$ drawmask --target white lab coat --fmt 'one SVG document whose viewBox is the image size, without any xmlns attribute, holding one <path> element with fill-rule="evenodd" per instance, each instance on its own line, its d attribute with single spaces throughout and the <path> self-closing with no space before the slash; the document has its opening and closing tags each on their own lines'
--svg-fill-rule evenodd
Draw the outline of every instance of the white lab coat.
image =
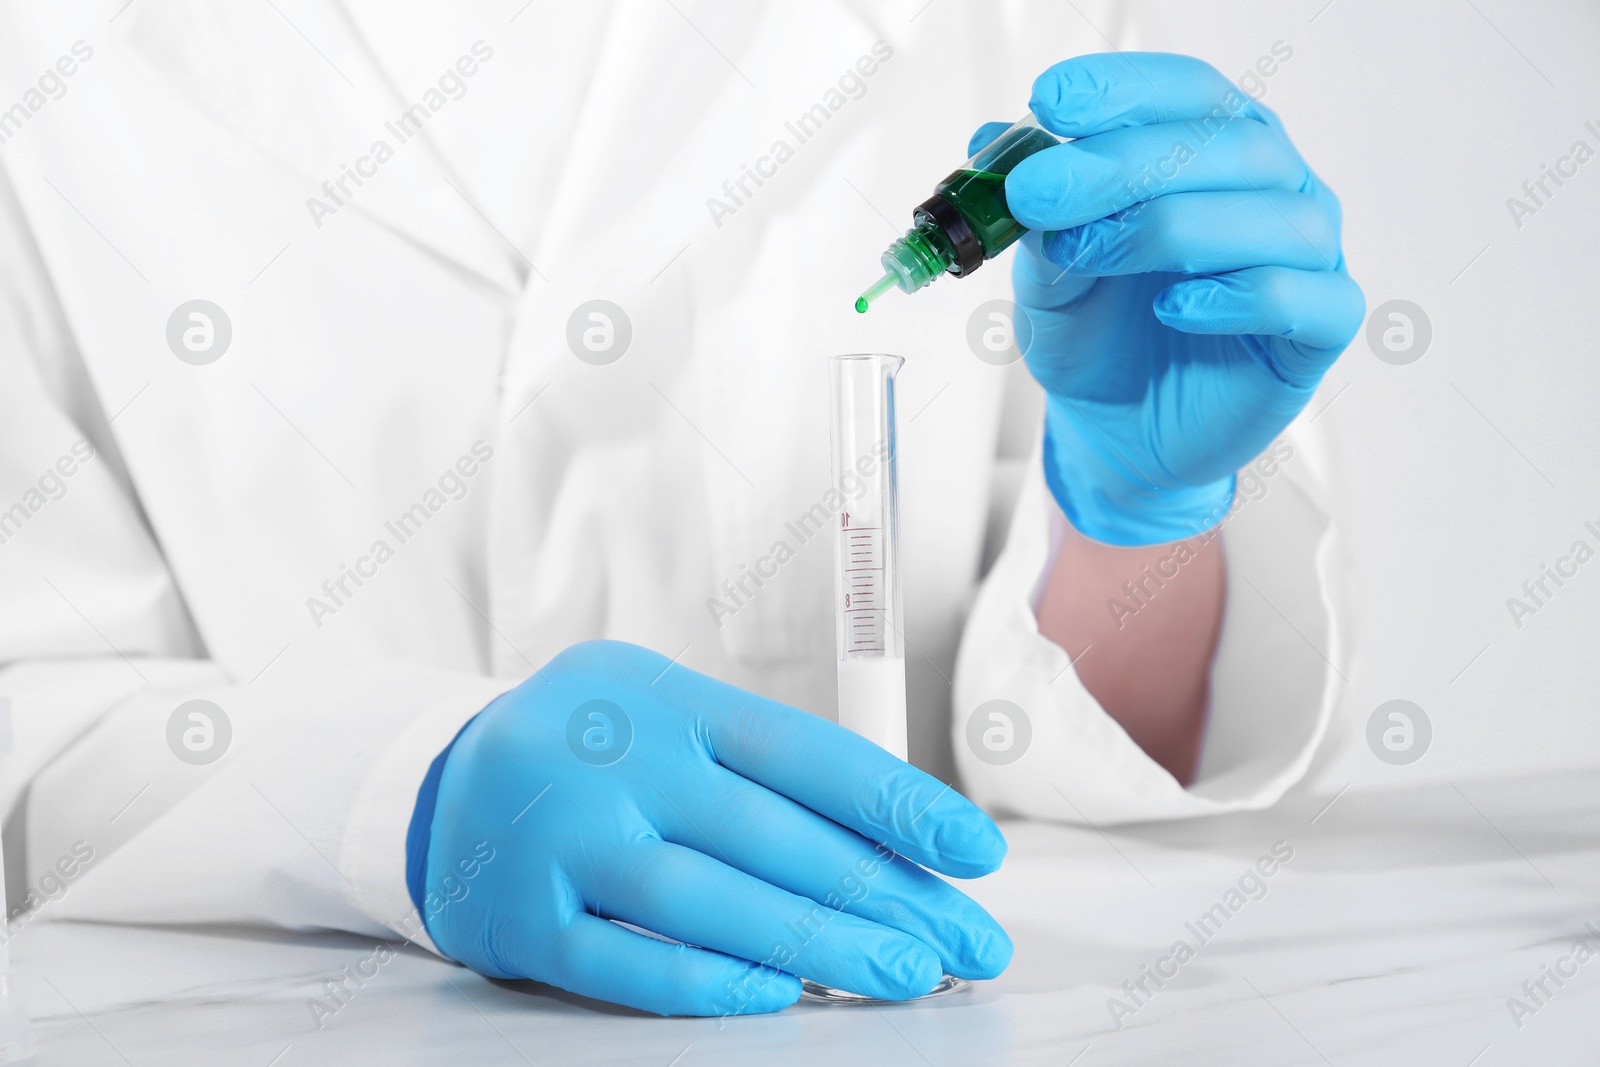
<svg viewBox="0 0 1600 1067">
<path fill-rule="evenodd" d="M 422 771 L 465 720 L 568 644 L 602 636 L 642 643 L 706 673 L 829 716 L 833 710 L 832 547 L 825 536 L 801 543 L 787 526 L 827 489 L 826 355 L 866 349 L 901 353 L 903 553 L 914 757 L 996 811 L 1095 823 L 1190 816 L 1269 804 L 1302 774 L 1327 725 L 1341 658 L 1330 492 L 1316 441 L 1296 427 L 1289 460 L 1226 528 L 1231 581 L 1205 763 L 1188 791 L 1144 755 L 1081 687 L 1064 651 L 1038 635 L 1030 602 L 1049 562 L 1052 507 L 1038 471 L 1037 394 L 1020 365 L 999 369 L 975 358 L 964 339 L 972 309 L 1009 291 L 1005 265 L 855 314 L 849 305 L 887 241 L 959 155 L 977 122 L 1021 113 L 1033 74 L 1058 58 L 1104 46 L 1073 10 L 1057 5 L 910 5 L 886 15 L 870 4 L 596 4 L 597 48 L 571 55 L 480 3 L 436 49 L 441 72 L 482 41 L 495 53 L 429 121 L 443 139 L 452 108 L 513 106 L 493 78 L 510 63 L 541 62 L 574 99 L 534 240 L 518 250 L 426 138 L 406 143 L 319 225 L 309 206 L 429 87 L 381 74 L 354 21 L 331 0 L 259 5 L 111 0 L 89 12 L 13 4 L 0 15 L 0 65 L 22 86 L 83 40 L 93 54 L 0 147 L 0 510 L 23 506 L 0 550 L 0 693 L 12 697 L 18 748 L 0 781 L 0 810 L 25 853 L 12 892 L 84 840 L 96 857 L 51 914 L 154 921 L 258 921 L 379 933 L 403 928 L 403 838 Z M 1034 734 L 1026 756 L 1004 768 L 976 760 L 966 743 L 967 716 L 996 697 L 1025 708 Z M 197 697 L 224 708 L 234 735 L 222 760 L 193 767 L 168 750 L 167 722 L 178 704 Z M 172 309 L 196 297 L 220 304 L 233 326 L 230 349 L 208 366 L 176 359 L 165 336 Z M 576 359 L 566 340 L 572 310 L 600 297 L 625 309 L 633 339 L 622 359 L 603 367 Z M 802 144 L 785 124 L 818 103 L 882 40 L 891 52 Z M 720 621 L 707 603 L 783 539 L 795 557 Z M 746 164 L 770 174 L 726 210 Z M 1097 26 L 1119 33 L 1111 6 L 1083 4 Z M 793 158 L 760 163 L 781 137 Z"/>
</svg>

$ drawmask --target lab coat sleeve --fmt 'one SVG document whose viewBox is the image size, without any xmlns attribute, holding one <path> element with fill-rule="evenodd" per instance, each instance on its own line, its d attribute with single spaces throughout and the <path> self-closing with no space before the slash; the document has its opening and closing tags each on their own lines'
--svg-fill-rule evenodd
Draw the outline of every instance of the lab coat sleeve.
<svg viewBox="0 0 1600 1067">
<path fill-rule="evenodd" d="M 1347 674 L 1339 593 L 1343 563 L 1331 518 L 1328 449 L 1305 415 L 1276 443 L 1250 475 L 1242 476 L 1239 498 L 1220 535 L 1228 566 L 1224 622 L 1212 675 L 1211 709 L 1198 777 L 1187 789 L 1143 752 L 1082 685 L 1071 663 L 1086 651 L 1062 649 L 1039 632 L 1033 603 L 1052 562 L 1051 522 L 1065 523 L 1045 486 L 1037 444 L 1013 514 L 1005 545 L 980 588 L 963 637 L 954 684 L 953 744 L 963 787 L 975 801 L 995 812 L 1095 824 L 1183 818 L 1269 806 L 1304 775 L 1329 721 L 1343 677 Z M 1125 626 L 1138 626 L 1137 614 L 1124 618 Z"/>
<path fill-rule="evenodd" d="M 0 802 L 13 928 L 57 916 L 161 922 L 263 922 L 292 927 L 326 927 L 428 941 L 415 922 L 404 879 L 405 834 L 416 792 L 430 761 L 463 723 L 508 686 L 506 682 L 468 673 L 384 661 L 337 669 L 296 663 L 292 652 L 247 679 L 210 660 L 141 506 L 134 482 L 119 455 L 112 423 L 77 353 L 39 257 L 13 205 L 0 196 L 0 605 L 0 696 L 10 708 L 12 752 L 0 757 Z M 197 763 L 182 734 L 200 723 L 178 709 L 200 698 L 222 709 L 228 726 L 210 714 L 212 763 Z"/>
<path fill-rule="evenodd" d="M 301 929 L 326 928 L 410 940 L 432 949 L 405 890 L 405 834 L 421 780 L 430 762 L 470 717 L 508 687 L 502 680 L 393 662 L 333 670 L 284 671 L 279 677 L 232 683 L 207 661 L 132 659 L 148 680 L 126 684 L 128 666 L 115 659 L 77 662 L 16 664 L 7 674 L 19 720 L 20 754 L 40 763 L 39 724 L 72 715 L 85 725 L 34 773 L 28 786 L 25 841 L 30 884 L 72 855 L 92 850 L 89 875 L 38 909 L 52 917 L 162 923 L 247 922 Z M 178 757 L 170 721 L 176 709 L 200 699 L 224 709 L 232 735 L 225 754 L 212 764 L 193 765 Z M 97 688 L 73 678 L 100 678 Z"/>
</svg>

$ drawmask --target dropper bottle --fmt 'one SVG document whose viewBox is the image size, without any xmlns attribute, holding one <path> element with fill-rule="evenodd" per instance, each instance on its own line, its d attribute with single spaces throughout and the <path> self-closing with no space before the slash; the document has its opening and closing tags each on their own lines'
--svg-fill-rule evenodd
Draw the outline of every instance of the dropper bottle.
<svg viewBox="0 0 1600 1067">
<path fill-rule="evenodd" d="M 914 209 L 912 227 L 890 245 L 881 258 L 885 274 L 857 298 L 854 308 L 864 314 L 872 302 L 893 287 L 910 294 L 926 286 L 942 273 L 965 277 L 1013 243 L 1026 230 L 1011 214 L 1005 199 L 1005 178 L 1021 160 L 1065 141 L 1041 127 L 1031 112 L 1005 130 L 937 185 L 933 196 Z"/>
</svg>

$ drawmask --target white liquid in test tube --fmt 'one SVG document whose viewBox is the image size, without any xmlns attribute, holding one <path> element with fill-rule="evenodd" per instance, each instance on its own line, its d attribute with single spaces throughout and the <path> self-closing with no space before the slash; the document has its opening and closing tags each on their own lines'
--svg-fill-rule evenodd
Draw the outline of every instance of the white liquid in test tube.
<svg viewBox="0 0 1600 1067">
<path fill-rule="evenodd" d="M 840 663 L 839 672 L 840 724 L 873 741 L 898 758 L 907 759 L 908 747 L 905 709 L 906 703 L 905 665 L 903 659 L 879 659 Z"/>
<path fill-rule="evenodd" d="M 833 390 L 833 482 L 844 499 L 834 518 L 837 541 L 836 619 L 838 662 L 839 723 L 903 759 L 907 758 L 906 686 L 898 561 L 898 519 L 894 379 L 904 361 L 898 356 L 869 354 L 833 357 L 830 368 Z"/>
</svg>

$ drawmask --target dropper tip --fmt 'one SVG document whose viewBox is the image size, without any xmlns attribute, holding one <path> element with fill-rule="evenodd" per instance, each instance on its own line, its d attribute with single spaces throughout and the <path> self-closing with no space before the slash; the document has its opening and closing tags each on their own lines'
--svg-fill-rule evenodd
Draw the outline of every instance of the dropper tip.
<svg viewBox="0 0 1600 1067">
<path fill-rule="evenodd" d="M 889 289 L 895 287 L 898 277 L 892 272 L 886 272 L 882 277 L 857 298 L 854 309 L 859 313 L 865 313 L 868 309 L 870 303 Z"/>
</svg>

